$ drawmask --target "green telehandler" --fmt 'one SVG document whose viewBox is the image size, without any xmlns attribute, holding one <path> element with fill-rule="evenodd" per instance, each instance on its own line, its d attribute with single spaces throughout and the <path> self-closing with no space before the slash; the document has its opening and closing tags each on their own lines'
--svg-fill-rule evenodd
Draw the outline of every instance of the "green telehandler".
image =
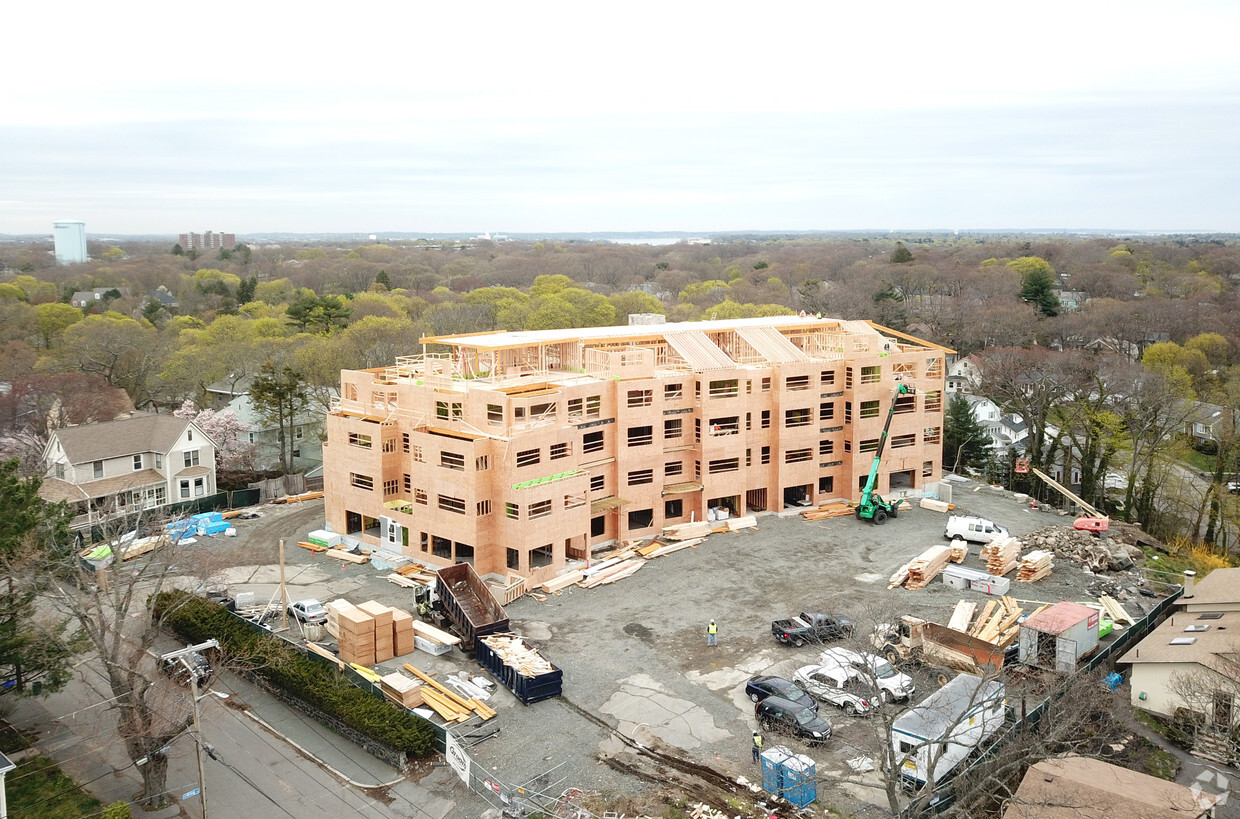
<svg viewBox="0 0 1240 819">
<path fill-rule="evenodd" d="M 885 523 L 887 519 L 897 517 L 897 502 L 887 502 L 874 491 L 876 486 L 879 468 L 888 437 L 891 423 L 899 396 L 914 393 L 914 389 L 903 383 L 899 383 L 893 396 L 886 420 L 870 470 L 869 475 L 855 510 L 856 519 L 872 521 L 876 526 Z"/>
</svg>

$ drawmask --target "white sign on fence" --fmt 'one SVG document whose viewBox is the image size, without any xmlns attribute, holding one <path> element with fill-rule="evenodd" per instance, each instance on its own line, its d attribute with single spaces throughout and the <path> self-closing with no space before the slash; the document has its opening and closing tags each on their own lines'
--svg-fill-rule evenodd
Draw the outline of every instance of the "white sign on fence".
<svg viewBox="0 0 1240 819">
<path fill-rule="evenodd" d="M 469 783 L 470 759 L 461 747 L 453 734 L 449 730 L 446 734 L 445 756 L 447 763 L 468 786 Z"/>
</svg>

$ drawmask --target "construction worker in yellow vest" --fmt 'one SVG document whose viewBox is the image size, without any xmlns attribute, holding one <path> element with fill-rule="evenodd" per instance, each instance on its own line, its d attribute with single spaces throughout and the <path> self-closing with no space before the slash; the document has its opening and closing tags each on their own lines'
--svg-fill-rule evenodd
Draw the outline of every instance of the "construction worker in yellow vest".
<svg viewBox="0 0 1240 819">
<path fill-rule="evenodd" d="M 717 632 L 718 630 L 715 622 L 712 618 L 707 627 L 708 646 L 717 646 Z"/>
<path fill-rule="evenodd" d="M 753 760 L 755 763 L 759 763 L 763 742 L 763 737 L 756 731 L 755 731 L 752 738 L 753 746 L 752 750 Z"/>
</svg>

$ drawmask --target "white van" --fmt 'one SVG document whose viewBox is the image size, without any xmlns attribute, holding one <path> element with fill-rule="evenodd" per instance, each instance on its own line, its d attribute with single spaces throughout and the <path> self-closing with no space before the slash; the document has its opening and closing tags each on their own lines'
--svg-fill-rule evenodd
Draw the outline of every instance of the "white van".
<svg viewBox="0 0 1240 819">
<path fill-rule="evenodd" d="M 974 516 L 959 516 L 953 515 L 948 520 L 944 535 L 947 539 L 968 541 L 980 543 L 988 543 L 995 539 L 1008 537 L 1009 533 L 1007 529 L 986 519 Z"/>
</svg>

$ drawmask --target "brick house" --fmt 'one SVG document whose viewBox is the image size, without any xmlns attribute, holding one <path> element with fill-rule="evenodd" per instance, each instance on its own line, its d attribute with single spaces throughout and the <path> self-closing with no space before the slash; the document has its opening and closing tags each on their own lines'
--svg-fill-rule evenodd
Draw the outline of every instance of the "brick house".
<svg viewBox="0 0 1240 819">
<path fill-rule="evenodd" d="M 391 367 L 342 372 L 340 398 L 328 415 L 324 457 L 325 518 L 335 530 L 439 566 L 467 560 L 482 574 L 518 573 L 538 583 L 604 543 L 659 534 L 662 526 L 726 514 L 771 512 L 831 499 L 855 499 L 864 484 L 892 401 L 896 407 L 877 488 L 881 492 L 918 489 L 940 477 L 946 349 L 866 322 L 789 316 L 757 319 L 484 334 L 425 338 L 423 355 L 402 357 Z M 898 381 L 915 388 L 916 393 L 895 397 Z"/>
</svg>

